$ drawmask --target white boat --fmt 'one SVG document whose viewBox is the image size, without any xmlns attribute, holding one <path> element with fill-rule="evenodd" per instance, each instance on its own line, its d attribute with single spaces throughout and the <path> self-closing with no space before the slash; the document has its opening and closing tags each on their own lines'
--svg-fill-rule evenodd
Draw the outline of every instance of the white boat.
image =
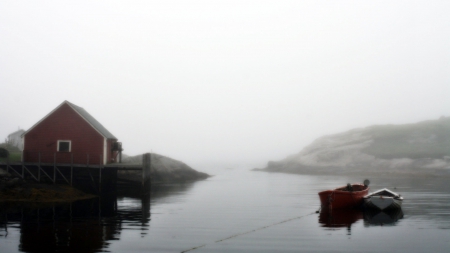
<svg viewBox="0 0 450 253">
<path fill-rule="evenodd" d="M 364 197 L 363 198 L 364 203 L 365 207 L 379 210 L 400 209 L 403 201 L 403 197 L 399 194 L 392 191 L 386 188 L 379 190 L 369 194 Z"/>
</svg>

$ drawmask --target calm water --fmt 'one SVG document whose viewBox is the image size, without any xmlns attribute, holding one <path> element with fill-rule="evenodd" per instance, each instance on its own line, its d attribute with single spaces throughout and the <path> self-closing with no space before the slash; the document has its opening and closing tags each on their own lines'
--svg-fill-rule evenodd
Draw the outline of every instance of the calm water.
<svg viewBox="0 0 450 253">
<path fill-rule="evenodd" d="M 154 189 L 150 197 L 143 199 L 127 194 L 116 199 L 83 201 L 67 205 L 40 207 L 0 206 L 0 252 L 196 252 L 397 252 L 450 252 L 450 187 L 446 179 L 371 178 L 371 190 L 387 187 L 402 194 L 405 199 L 402 213 L 335 212 L 331 214 L 314 212 L 320 207 L 317 192 L 352 182 L 360 182 L 365 178 L 348 178 L 340 176 L 307 176 L 231 170 L 224 170 L 208 180 L 184 185 L 165 185 Z"/>
</svg>

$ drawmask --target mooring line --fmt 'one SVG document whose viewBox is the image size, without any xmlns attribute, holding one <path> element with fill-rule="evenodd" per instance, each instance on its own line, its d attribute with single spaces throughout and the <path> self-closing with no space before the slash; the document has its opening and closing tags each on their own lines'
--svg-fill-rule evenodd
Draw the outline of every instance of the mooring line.
<svg viewBox="0 0 450 253">
<path fill-rule="evenodd" d="M 298 219 L 317 213 L 317 211 L 305 215 L 292 218 L 268 225 L 258 228 L 248 231 L 230 236 L 223 239 L 218 240 L 212 243 L 216 243 L 224 241 L 240 236 L 251 233 L 268 228 L 274 226 L 284 223 L 294 220 Z M 179 253 L 183 253 L 195 250 L 203 247 L 209 244 L 202 244 L 204 245 L 197 246 L 187 250 L 182 251 Z"/>
<path fill-rule="evenodd" d="M 195 250 L 202 247 L 206 246 L 208 244 L 202 244 L 204 245 L 197 246 L 187 250 L 183 251 L 180 252 L 183 253 L 190 251 Z"/>
</svg>

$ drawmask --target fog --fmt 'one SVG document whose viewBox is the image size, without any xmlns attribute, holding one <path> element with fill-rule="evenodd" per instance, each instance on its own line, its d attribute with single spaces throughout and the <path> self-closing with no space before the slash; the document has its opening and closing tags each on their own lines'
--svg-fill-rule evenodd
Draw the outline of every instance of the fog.
<svg viewBox="0 0 450 253">
<path fill-rule="evenodd" d="M 19 128 L 27 130 L 65 100 L 82 107 L 97 119 L 123 143 L 124 153 L 134 155 L 150 151 L 174 158 L 202 171 L 214 168 L 245 168 L 262 167 L 270 160 L 278 160 L 299 151 L 318 137 L 375 124 L 403 124 L 450 116 L 450 1 L 440 1 L 186 1 L 0 1 L 0 141 Z"/>
</svg>

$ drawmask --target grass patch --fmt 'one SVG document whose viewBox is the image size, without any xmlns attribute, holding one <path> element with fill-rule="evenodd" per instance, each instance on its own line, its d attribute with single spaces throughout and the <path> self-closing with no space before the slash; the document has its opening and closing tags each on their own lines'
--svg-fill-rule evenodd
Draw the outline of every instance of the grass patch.
<svg viewBox="0 0 450 253">
<path fill-rule="evenodd" d="M 12 162 L 20 162 L 22 157 L 22 153 L 21 150 L 16 147 L 4 143 L 0 143 L 0 148 L 2 148 L 6 149 L 9 153 L 9 161 Z M 8 159 L 6 158 L 0 157 L 0 162 L 4 162 L 6 163 Z"/>
<path fill-rule="evenodd" d="M 10 153 L 9 156 L 9 162 L 21 162 L 22 154 L 21 152 L 17 153 L 18 152 L 13 152 L 15 153 Z M 7 158 L 0 158 L 0 162 L 5 162 L 5 163 L 7 162 Z"/>
</svg>

